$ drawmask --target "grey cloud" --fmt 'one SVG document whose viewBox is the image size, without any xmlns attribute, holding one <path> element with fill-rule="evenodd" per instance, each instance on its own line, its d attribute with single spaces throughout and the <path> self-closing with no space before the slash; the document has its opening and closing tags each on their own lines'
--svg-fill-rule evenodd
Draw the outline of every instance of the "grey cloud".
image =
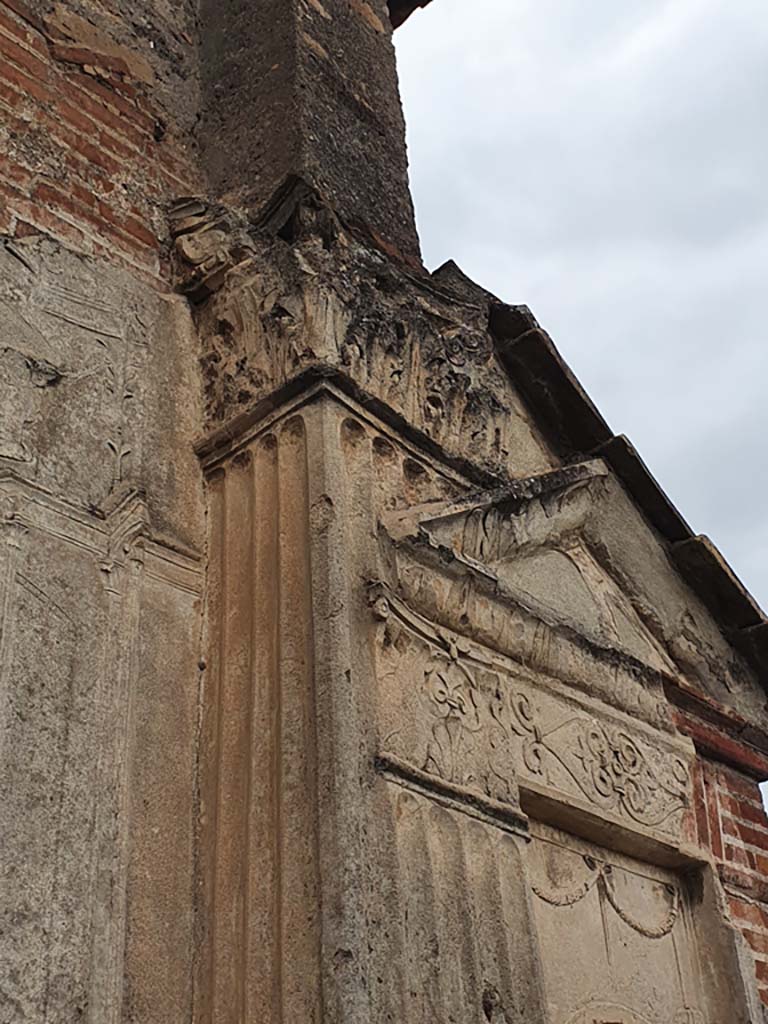
<svg viewBox="0 0 768 1024">
<path fill-rule="evenodd" d="M 768 464 L 763 449 L 768 430 L 766 327 L 768 244 L 768 133 L 764 130 L 768 85 L 768 20 L 762 0 L 478 0 L 439 0 L 397 34 L 411 152 L 413 185 L 426 260 L 433 265 L 453 257 L 471 276 L 506 299 L 530 304 L 617 432 L 627 432 L 694 528 L 711 535 L 758 598 L 768 606 Z"/>
</svg>

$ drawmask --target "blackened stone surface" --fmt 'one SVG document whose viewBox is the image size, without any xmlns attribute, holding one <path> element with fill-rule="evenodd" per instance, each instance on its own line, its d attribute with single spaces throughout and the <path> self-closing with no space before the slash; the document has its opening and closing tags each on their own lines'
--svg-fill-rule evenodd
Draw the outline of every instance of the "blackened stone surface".
<svg viewBox="0 0 768 1024">
<path fill-rule="evenodd" d="M 202 13 L 204 115 L 201 140 L 212 191 L 220 199 L 256 214 L 291 174 L 310 181 L 346 221 L 365 226 L 383 248 L 412 263 L 421 261 L 408 183 L 404 122 L 400 102 L 388 10 L 385 0 L 261 0 L 256 5 L 233 0 L 203 0 Z"/>
<path fill-rule="evenodd" d="M 426 7 L 432 0 L 389 0 L 390 15 L 393 26 L 396 28 L 403 24 L 412 13 L 420 8 Z"/>
</svg>

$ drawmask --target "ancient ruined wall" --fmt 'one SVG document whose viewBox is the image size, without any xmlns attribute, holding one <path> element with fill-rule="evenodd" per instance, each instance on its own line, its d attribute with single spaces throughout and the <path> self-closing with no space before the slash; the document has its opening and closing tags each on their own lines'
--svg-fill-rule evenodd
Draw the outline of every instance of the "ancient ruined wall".
<svg viewBox="0 0 768 1024">
<path fill-rule="evenodd" d="M 210 710 L 211 783 L 204 818 L 248 801 L 252 814 L 230 816 L 208 833 L 220 896 L 208 903 L 211 951 L 204 959 L 200 993 L 214 992 L 200 1019 L 217 1019 L 216 1013 L 307 1012 L 307 1002 L 354 1007 L 359 1019 L 424 1021 L 434 1014 L 487 1012 L 488 1019 L 567 1020 L 580 1000 L 575 980 L 602 974 L 628 978 L 625 1002 L 600 1005 L 623 1022 L 644 978 L 648 1000 L 676 1021 L 757 1019 L 739 987 L 749 981 L 707 858 L 708 841 L 696 837 L 694 748 L 676 733 L 652 663 L 641 677 L 641 658 L 628 660 L 623 674 L 614 661 L 618 651 L 582 644 L 521 605 L 473 593 L 467 566 L 457 578 L 440 580 L 446 553 L 411 550 L 401 515 L 405 509 L 438 510 L 473 491 L 472 481 L 414 447 L 340 393 L 316 391 L 229 440 L 229 453 L 210 454 L 217 581 L 230 574 L 230 613 L 216 600 L 213 613 L 237 631 L 223 630 L 210 671 L 230 688 Z M 280 602 L 268 612 L 249 599 L 277 577 Z M 651 641 L 637 618 L 623 635 L 651 660 Z M 239 702 L 236 676 L 245 670 L 261 682 L 245 708 Z M 547 1002 L 542 990 L 564 992 L 563 1007 Z M 319 921 L 303 900 L 319 890 Z M 256 508 L 257 533 L 242 529 Z M 382 523 L 398 549 L 382 542 Z M 249 656 L 242 645 L 257 635 Z"/>
<path fill-rule="evenodd" d="M 191 132 L 198 110 L 195 4 L 35 3 L 12 2 L 0 4 L 0 54 L 2 58 L 0 197 L 0 231 L 18 238 L 39 232 L 51 234 L 81 252 L 118 259 L 155 277 L 160 269 L 160 242 L 166 234 L 164 210 L 168 197 L 189 192 L 199 183 Z"/>
<path fill-rule="evenodd" d="M 204 840 L 210 871 L 197 1004 L 200 1021 L 262 1013 L 268 1000 L 276 1019 L 321 1006 L 330 1019 L 414 1021 L 483 1012 L 487 1020 L 745 1022 L 760 1019 L 752 961 L 738 931 L 760 908 L 726 900 L 718 851 L 700 827 L 703 754 L 696 716 L 729 707 L 728 729 L 749 718 L 756 743 L 765 727 L 765 705 L 750 663 L 732 649 L 704 599 L 679 574 L 662 539 L 606 458 L 562 459 L 512 377 L 504 377 L 486 296 L 451 269 L 417 281 L 356 244 L 317 198 L 299 191 L 278 220 L 259 233 L 218 217 L 208 264 L 187 258 L 210 233 L 211 214 L 201 206 L 177 245 L 182 285 L 199 297 L 195 313 L 202 339 L 207 438 L 198 448 L 216 499 L 211 511 L 214 599 L 207 628 L 213 645 L 205 763 Z M 252 602 L 276 578 L 265 609 Z M 722 784 L 732 770 L 707 762 Z M 253 811 L 246 818 L 231 811 L 245 799 Z M 256 957 L 270 984 L 254 982 Z"/>
<path fill-rule="evenodd" d="M 614 437 L 527 309 L 502 305 L 449 264 L 430 275 L 418 263 L 387 7 L 397 23 L 419 5 L 411 0 L 307 0 L 249 5 L 0 1 L 0 777 L 0 1019 L 18 1021 L 378 1024 L 466 1020 L 576 1024 L 756 1024 L 768 999 L 768 828 L 755 781 L 766 776 L 765 620 L 706 540 L 693 536 L 624 438 Z"/>
<path fill-rule="evenodd" d="M 194 4 L 0 3 L 0 919 L 0 1018 L 6 1021 L 169 1021 L 189 1019 L 193 929 L 195 793 L 203 527 L 202 485 L 191 443 L 199 425 L 197 343 L 185 303 L 168 289 L 162 250 L 168 199 L 196 184 L 190 130 L 197 113 Z"/>
</svg>

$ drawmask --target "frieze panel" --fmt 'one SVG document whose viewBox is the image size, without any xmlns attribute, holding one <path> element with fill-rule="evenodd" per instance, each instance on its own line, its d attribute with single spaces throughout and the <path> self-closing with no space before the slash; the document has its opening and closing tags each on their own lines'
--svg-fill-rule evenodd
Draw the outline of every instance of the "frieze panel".
<svg viewBox="0 0 768 1024">
<path fill-rule="evenodd" d="M 674 726 L 663 694 L 662 673 L 622 652 L 596 644 L 573 629 L 529 607 L 501 589 L 493 576 L 480 565 L 466 567 L 456 562 L 451 563 L 437 549 L 399 545 L 396 552 L 396 571 L 398 590 L 411 606 L 450 631 L 463 632 L 467 622 L 472 622 L 472 635 L 479 644 L 524 665 L 534 673 L 561 680 L 571 689 L 578 689 L 589 697 L 618 709 L 656 729 L 672 733 Z"/>
<path fill-rule="evenodd" d="M 628 817 L 641 826 L 666 830 L 670 823 L 679 823 L 679 817 L 688 805 L 687 792 L 689 777 L 687 765 L 679 758 L 660 758 L 649 748 L 634 738 L 626 727 L 600 723 L 579 716 L 559 718 L 553 714 L 547 723 L 546 712 L 537 715 L 528 693 L 522 689 L 509 696 L 507 706 L 520 712 L 509 716 L 511 726 L 524 723 L 527 730 L 522 753 L 525 768 L 532 779 L 541 779 L 548 785 L 566 789 L 573 782 L 588 800 L 603 810 Z"/>
<path fill-rule="evenodd" d="M 320 365 L 338 370 L 451 452 L 470 458 L 496 473 L 508 472 L 511 459 L 519 473 L 539 472 L 555 464 L 499 362 L 488 326 L 487 296 L 468 302 L 428 278 L 415 278 L 352 240 L 330 210 L 316 198 L 295 196 L 287 203 L 295 208 L 277 243 L 270 236 L 274 224 L 261 233 L 201 201 L 185 199 L 171 214 L 180 287 L 194 300 L 204 349 L 202 364 L 207 423 L 214 428 L 242 413 L 297 374 Z"/>
<path fill-rule="evenodd" d="M 434 778 L 504 804 L 517 805 L 518 787 L 553 797 L 629 827 L 669 837 L 679 835 L 691 801 L 690 752 L 683 742 L 640 724 L 585 697 L 577 697 L 559 682 L 530 672 L 468 638 L 450 632 L 419 616 L 397 599 L 380 591 L 374 600 L 374 612 L 381 622 L 377 649 L 384 721 L 382 731 L 385 752 Z"/>
</svg>

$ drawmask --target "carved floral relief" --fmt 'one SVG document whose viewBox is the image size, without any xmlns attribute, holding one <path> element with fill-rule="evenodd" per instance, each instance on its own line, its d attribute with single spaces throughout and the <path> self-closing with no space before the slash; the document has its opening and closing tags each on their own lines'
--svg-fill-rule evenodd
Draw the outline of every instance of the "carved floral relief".
<svg viewBox="0 0 768 1024">
<path fill-rule="evenodd" d="M 469 757 L 475 746 L 475 739 L 483 730 L 475 683 L 471 675 L 458 660 L 442 659 L 438 655 L 425 673 L 424 694 L 429 711 L 434 719 L 423 768 L 449 781 L 464 784 L 474 781 L 467 773 Z"/>
<path fill-rule="evenodd" d="M 509 471 L 510 459 L 521 473 L 541 472 L 556 463 L 534 426 L 521 399 L 502 368 L 489 329 L 486 297 L 469 302 L 424 277 L 406 276 L 346 235 L 334 215 L 315 198 L 296 205 L 290 223 L 291 245 L 286 247 L 284 230 L 278 241 L 200 200 L 183 200 L 170 212 L 180 286 L 195 303 L 204 350 L 202 362 L 206 418 L 213 428 L 248 410 L 255 402 L 303 371 L 320 366 L 332 368 L 393 409 L 452 453 L 467 457 L 495 473 Z"/>
<path fill-rule="evenodd" d="M 569 804 L 576 800 L 595 812 L 640 828 L 667 834 L 678 833 L 690 801 L 690 781 L 687 763 L 671 738 L 641 730 L 624 717 L 579 701 L 559 685 L 532 675 L 518 665 L 424 620 L 397 601 L 380 599 L 376 607 L 379 617 L 385 617 L 379 654 L 382 689 L 387 712 L 386 750 L 433 777 L 504 803 L 515 803 L 518 785 L 557 795 Z"/>
</svg>

